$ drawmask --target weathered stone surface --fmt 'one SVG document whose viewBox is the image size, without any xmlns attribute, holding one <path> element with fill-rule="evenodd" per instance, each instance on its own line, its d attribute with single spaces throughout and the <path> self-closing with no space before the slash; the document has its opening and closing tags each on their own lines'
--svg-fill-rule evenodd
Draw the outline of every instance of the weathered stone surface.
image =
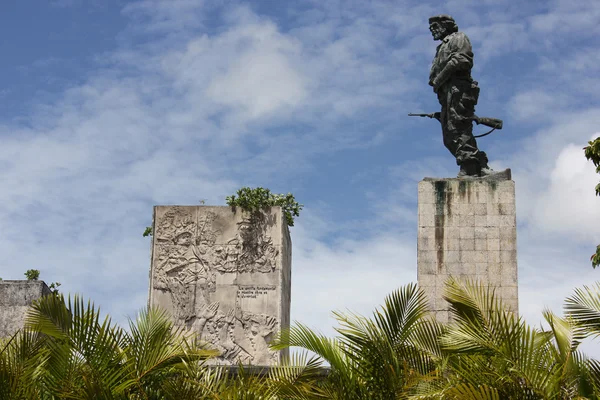
<svg viewBox="0 0 600 400">
<path fill-rule="evenodd" d="M 0 283 L 0 338 L 10 336 L 23 327 L 25 318 L 27 311 L 33 302 L 43 296 L 51 294 L 51 292 L 47 285 L 43 281 L 15 280 L 2 280 Z"/>
<path fill-rule="evenodd" d="M 222 353 L 215 362 L 221 364 L 248 364 L 265 366 L 275 364 L 283 354 L 268 350 L 268 343 L 278 330 L 289 327 L 291 274 L 291 241 L 288 228 L 280 208 L 274 207 L 267 211 L 252 214 L 224 206 L 158 206 L 154 208 L 152 261 L 151 266 L 149 304 L 162 306 L 171 314 L 176 324 L 199 334 L 202 340 L 209 342 Z"/>
<path fill-rule="evenodd" d="M 448 304 L 442 298 L 446 278 L 451 276 L 472 280 L 477 280 L 497 287 L 496 293 L 501 297 L 505 305 L 514 312 L 518 312 L 518 284 L 516 244 L 516 215 L 514 182 L 509 180 L 442 178 L 426 178 L 418 185 L 418 239 L 417 244 L 418 282 L 430 299 L 432 310 L 440 322 L 448 319 Z M 510 178 L 510 169 L 504 176 Z"/>
</svg>

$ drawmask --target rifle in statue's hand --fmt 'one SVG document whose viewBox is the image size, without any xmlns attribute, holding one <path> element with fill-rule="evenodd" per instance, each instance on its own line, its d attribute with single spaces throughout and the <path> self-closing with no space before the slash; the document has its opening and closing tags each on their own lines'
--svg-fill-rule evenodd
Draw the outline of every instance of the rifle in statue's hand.
<svg viewBox="0 0 600 400">
<path fill-rule="evenodd" d="M 492 132 L 497 129 L 502 129 L 503 125 L 503 121 L 499 119 L 487 117 L 479 117 L 475 115 L 471 118 L 476 124 L 480 124 L 492 128 L 489 132 L 479 135 L 474 135 L 475 138 L 486 136 Z M 430 114 L 425 113 L 421 114 L 417 113 L 409 113 L 408 116 L 416 116 L 423 117 L 434 118 L 440 121 L 441 113 L 439 112 L 429 113 Z"/>
<path fill-rule="evenodd" d="M 423 113 L 422 114 L 416 113 L 409 113 L 408 116 L 416 116 L 423 117 L 434 118 L 438 120 L 440 120 L 440 117 L 441 113 L 439 112 L 429 113 L 431 114 Z"/>
</svg>

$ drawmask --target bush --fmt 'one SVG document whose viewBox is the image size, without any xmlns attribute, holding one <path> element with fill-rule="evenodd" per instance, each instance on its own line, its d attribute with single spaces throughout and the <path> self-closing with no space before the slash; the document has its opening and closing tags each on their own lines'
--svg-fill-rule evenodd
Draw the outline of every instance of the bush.
<svg viewBox="0 0 600 400">
<path fill-rule="evenodd" d="M 27 280 L 38 280 L 40 273 L 40 271 L 35 269 L 29 269 L 23 274 L 26 276 Z"/>
<path fill-rule="evenodd" d="M 237 191 L 236 195 L 226 196 L 227 205 L 234 207 L 239 207 L 246 211 L 252 212 L 260 210 L 267 207 L 278 206 L 282 207 L 283 213 L 288 226 L 294 226 L 294 217 L 299 216 L 299 212 L 304 206 L 296 201 L 294 196 L 290 193 L 286 194 L 277 194 L 271 193 L 269 189 L 258 187 L 257 188 L 243 187 Z"/>
</svg>

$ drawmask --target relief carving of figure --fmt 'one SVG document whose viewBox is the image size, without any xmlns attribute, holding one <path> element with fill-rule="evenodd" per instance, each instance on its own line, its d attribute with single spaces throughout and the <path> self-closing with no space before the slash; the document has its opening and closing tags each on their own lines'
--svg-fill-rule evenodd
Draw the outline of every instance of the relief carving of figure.
<svg viewBox="0 0 600 400">
<path fill-rule="evenodd" d="M 187 208 L 168 210 L 156 224 L 153 273 L 153 288 L 170 294 L 176 324 L 197 333 L 203 341 L 210 343 L 221 353 L 220 362 L 265 365 L 271 364 L 277 357 L 276 352 L 269 350 L 268 345 L 279 321 L 271 316 L 227 308 L 214 301 L 212 294 L 216 291 L 217 275 L 260 272 L 270 273 L 276 270 L 279 251 L 267 233 L 267 220 L 263 214 L 246 214 L 239 224 L 234 236 L 217 241 L 223 235 L 215 226 L 216 213 L 206 212 L 196 221 Z"/>
<path fill-rule="evenodd" d="M 238 223 L 238 229 L 234 237 L 230 239 L 223 245 L 217 245 L 212 248 L 211 255 L 211 265 L 216 270 L 222 273 L 248 272 L 261 272 L 266 273 L 273 272 L 276 267 L 276 258 L 279 253 L 278 249 L 274 246 L 271 237 L 266 234 L 266 226 L 265 215 L 258 213 L 253 213 L 243 217 L 242 221 Z"/>
<path fill-rule="evenodd" d="M 269 364 L 275 359 L 276 355 L 268 346 L 277 325 L 277 318 L 245 312 L 237 312 L 230 310 L 225 314 L 219 311 L 219 303 L 213 303 L 203 307 L 198 313 L 198 317 L 192 327 L 199 335 L 200 339 L 211 344 L 215 348 L 220 351 L 220 359 L 235 363 L 240 362 L 244 364 L 265 365 Z"/>
<path fill-rule="evenodd" d="M 170 292 L 173 302 L 176 318 L 181 323 L 189 324 L 196 314 L 197 304 L 205 304 L 209 302 L 209 293 L 215 290 L 216 278 L 201 255 L 201 250 L 194 243 L 194 234 L 196 230 L 196 224 L 190 216 L 174 211 L 165 215 L 157 233 L 157 240 L 166 244 L 158 245 L 158 254 L 155 278 L 154 288 Z"/>
<path fill-rule="evenodd" d="M 278 251 L 272 242 L 271 238 L 265 234 L 267 221 L 264 214 L 260 213 L 252 213 L 245 216 L 238 225 L 238 236 L 235 240 L 241 241 L 242 246 L 242 250 L 237 262 L 239 272 L 254 272 L 256 271 L 265 273 L 274 271 L 276 266 L 276 258 Z"/>
<path fill-rule="evenodd" d="M 276 328 L 277 324 L 277 320 L 273 317 L 261 315 L 252 318 L 250 327 L 251 339 L 254 345 L 254 360 L 257 365 L 266 365 L 273 361 L 275 354 L 269 348 L 269 343 Z"/>
<path fill-rule="evenodd" d="M 195 259 L 205 265 L 209 265 L 216 271 L 223 273 L 250 272 L 258 272 L 267 273 L 275 270 L 278 250 L 273 244 L 271 237 L 266 234 L 267 221 L 265 215 L 261 213 L 245 214 L 242 219 L 234 236 L 222 244 L 216 244 L 216 239 L 220 232 L 214 229 L 213 223 L 216 218 L 214 213 L 205 213 L 203 219 L 196 224 L 190 216 L 174 211 L 165 214 L 158 225 L 156 236 L 157 242 L 169 245 L 183 246 L 188 248 L 183 256 L 177 248 L 168 247 L 174 254 L 168 254 L 169 263 L 180 266 L 193 264 Z"/>
</svg>

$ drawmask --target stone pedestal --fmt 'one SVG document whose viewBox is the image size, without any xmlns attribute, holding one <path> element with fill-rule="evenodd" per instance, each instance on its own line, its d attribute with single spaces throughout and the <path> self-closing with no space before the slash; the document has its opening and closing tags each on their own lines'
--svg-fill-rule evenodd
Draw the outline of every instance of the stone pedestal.
<svg viewBox="0 0 600 400">
<path fill-rule="evenodd" d="M 29 308 L 35 300 L 52 293 L 44 281 L 31 280 L 2 280 L 0 283 L 0 338 L 12 336 L 16 331 L 23 328 L 26 314 Z"/>
<path fill-rule="evenodd" d="M 290 318 L 291 242 L 289 231 L 280 206 L 256 213 L 249 213 L 226 206 L 158 206 L 154 208 L 152 258 L 151 265 L 149 303 L 166 309 L 172 316 L 175 324 L 196 333 L 222 353 L 213 363 L 228 365 L 241 363 L 262 366 L 274 365 L 284 353 L 268 350 L 268 344 L 276 332 L 283 328 L 289 328 Z"/>
<path fill-rule="evenodd" d="M 496 294 L 500 296 L 506 306 L 518 314 L 518 298 L 516 242 L 515 188 L 513 180 L 453 179 L 426 178 L 418 184 L 418 284 L 429 296 L 431 308 L 439 322 L 447 322 L 449 318 L 448 304 L 442 297 L 444 290 L 444 283 L 449 276 L 475 280 L 496 286 Z"/>
</svg>

